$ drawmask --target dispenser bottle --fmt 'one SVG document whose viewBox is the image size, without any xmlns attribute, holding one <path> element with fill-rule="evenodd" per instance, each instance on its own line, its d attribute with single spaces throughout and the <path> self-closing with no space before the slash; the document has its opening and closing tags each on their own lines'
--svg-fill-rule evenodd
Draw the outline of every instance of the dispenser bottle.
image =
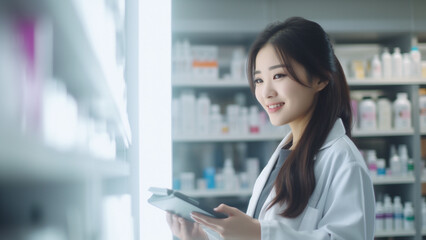
<svg viewBox="0 0 426 240">
<path fill-rule="evenodd" d="M 391 78 L 392 76 L 392 59 L 390 54 L 388 48 L 384 48 L 384 52 L 382 54 L 382 58 L 383 76 L 385 78 Z"/>
<path fill-rule="evenodd" d="M 394 116 L 394 124 L 395 129 L 409 129 L 411 126 L 411 104 L 408 100 L 407 95 L 407 93 L 397 93 L 397 98 L 393 104 Z"/>
</svg>

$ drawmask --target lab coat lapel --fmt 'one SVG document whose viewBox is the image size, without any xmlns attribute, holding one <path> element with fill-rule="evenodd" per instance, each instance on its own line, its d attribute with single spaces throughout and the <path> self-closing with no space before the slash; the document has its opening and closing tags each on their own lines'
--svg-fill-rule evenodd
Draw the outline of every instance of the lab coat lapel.
<svg viewBox="0 0 426 240">
<path fill-rule="evenodd" d="M 272 155 L 267 164 L 260 174 L 255 184 L 246 214 L 250 216 L 253 216 L 258 200 L 266 182 L 279 155 L 281 149 L 285 144 L 290 137 L 291 139 L 291 131 L 280 143 Z M 269 193 L 268 199 L 271 197 Z M 263 205 L 262 210 L 264 207 Z"/>
</svg>

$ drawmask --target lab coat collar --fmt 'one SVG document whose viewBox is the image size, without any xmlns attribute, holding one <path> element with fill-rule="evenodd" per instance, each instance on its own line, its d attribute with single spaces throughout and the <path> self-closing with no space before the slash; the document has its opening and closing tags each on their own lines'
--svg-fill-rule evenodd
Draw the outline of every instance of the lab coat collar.
<svg viewBox="0 0 426 240">
<path fill-rule="evenodd" d="M 333 143 L 346 134 L 346 131 L 343 123 L 341 118 L 338 118 L 334 124 L 334 125 L 327 137 L 324 143 L 321 147 L 320 150 L 322 150 L 326 148 L 331 146 Z M 282 140 L 277 148 L 277 150 L 282 148 L 292 137 L 292 132 L 289 132 L 286 137 Z"/>
</svg>

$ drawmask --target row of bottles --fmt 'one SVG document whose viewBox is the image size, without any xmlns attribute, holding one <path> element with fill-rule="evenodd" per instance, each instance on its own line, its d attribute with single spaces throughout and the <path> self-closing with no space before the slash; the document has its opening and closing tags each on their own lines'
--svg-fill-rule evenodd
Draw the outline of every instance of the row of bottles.
<svg viewBox="0 0 426 240">
<path fill-rule="evenodd" d="M 384 203 L 380 202 L 380 201 L 376 203 L 376 221 L 375 225 L 376 227 L 376 231 L 387 231 L 410 230 L 414 230 L 414 210 L 411 202 L 406 201 L 403 208 L 400 196 L 394 196 L 394 203 L 392 204 L 390 195 L 385 195 Z"/>
<path fill-rule="evenodd" d="M 407 146 L 408 145 L 402 144 L 398 146 L 398 151 L 397 153 L 395 145 L 391 145 L 388 163 L 388 168 L 386 168 L 386 162 L 384 158 L 377 158 L 376 150 L 372 149 L 368 150 L 360 150 L 363 154 L 369 170 L 371 176 L 383 177 L 386 176 L 414 176 L 414 161 L 409 158 Z"/>
<path fill-rule="evenodd" d="M 409 129 L 412 127 L 411 116 L 411 104 L 407 97 L 407 93 L 402 92 L 397 94 L 396 100 L 392 103 L 390 101 L 386 96 L 379 96 L 377 101 L 374 101 L 371 96 L 364 96 L 361 102 L 351 99 L 351 105 L 353 110 L 354 122 L 355 122 L 354 127 L 363 130 L 387 130 L 396 129 L 394 130 Z"/>
<path fill-rule="evenodd" d="M 172 115 L 173 133 L 180 135 L 192 135 L 196 133 L 199 135 L 206 135 L 211 134 L 215 135 L 226 134 L 241 134 L 245 135 L 269 132 L 273 129 L 264 111 L 260 111 L 256 105 L 246 106 L 246 97 L 243 93 L 235 95 L 235 103 L 226 106 L 226 113 L 222 114 L 220 105 L 212 103 L 212 101 L 206 93 L 200 93 L 197 98 L 193 91 L 183 91 L 179 98 L 174 98 L 172 104 Z"/>
</svg>

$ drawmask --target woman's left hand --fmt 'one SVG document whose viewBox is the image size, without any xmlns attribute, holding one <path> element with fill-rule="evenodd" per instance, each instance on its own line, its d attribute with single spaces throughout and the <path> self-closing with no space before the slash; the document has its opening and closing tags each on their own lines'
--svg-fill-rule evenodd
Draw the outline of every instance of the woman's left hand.
<svg viewBox="0 0 426 240">
<path fill-rule="evenodd" d="M 217 232 L 226 240 L 261 240 L 261 229 L 259 221 L 247 215 L 236 208 L 223 204 L 221 204 L 213 210 L 217 212 L 223 213 L 229 216 L 228 218 L 222 219 L 212 218 L 199 213 L 194 212 L 191 214 L 194 220 L 200 224 L 205 226 Z"/>
</svg>

